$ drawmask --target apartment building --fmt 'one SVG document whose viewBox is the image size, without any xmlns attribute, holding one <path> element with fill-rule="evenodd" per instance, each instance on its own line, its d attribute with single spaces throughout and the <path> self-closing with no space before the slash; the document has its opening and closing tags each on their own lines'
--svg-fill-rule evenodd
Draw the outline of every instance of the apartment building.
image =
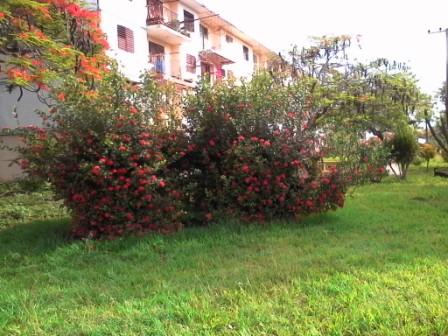
<svg viewBox="0 0 448 336">
<path fill-rule="evenodd" d="M 194 0 L 119 0 L 113 1 L 99 0 L 94 2 L 101 13 L 102 27 L 106 34 L 111 47 L 109 54 L 118 60 L 124 73 L 132 80 L 137 80 L 140 73 L 147 70 L 154 72 L 158 78 L 170 81 L 182 88 L 194 87 L 199 78 L 205 76 L 214 82 L 224 78 L 233 78 L 250 77 L 255 70 L 265 67 L 272 54 L 271 50 L 243 32 L 220 16 Z"/>
</svg>

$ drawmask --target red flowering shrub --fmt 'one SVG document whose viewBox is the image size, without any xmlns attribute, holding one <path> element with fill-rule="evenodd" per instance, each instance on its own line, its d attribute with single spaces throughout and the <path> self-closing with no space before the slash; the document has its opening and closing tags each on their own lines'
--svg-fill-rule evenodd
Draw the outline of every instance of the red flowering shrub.
<svg viewBox="0 0 448 336">
<path fill-rule="evenodd" d="M 166 232 L 176 230 L 181 227 L 182 206 L 180 202 L 181 194 L 176 187 L 176 183 L 165 173 L 168 161 L 162 150 L 170 136 L 164 136 L 170 131 L 148 120 L 158 117 L 153 112 L 160 102 L 154 99 L 152 81 L 139 88 L 131 87 L 112 71 L 97 90 L 94 97 L 76 92 L 76 85 L 66 88 L 62 103 L 55 107 L 46 116 L 48 129 L 28 128 L 24 138 L 26 146 L 20 149 L 23 157 L 22 166 L 29 174 L 49 178 L 58 197 L 63 199 L 67 207 L 71 210 L 73 219 L 73 234 L 78 237 L 114 237 L 129 233 L 152 231 Z"/>
<path fill-rule="evenodd" d="M 318 166 L 324 147 L 313 123 L 313 115 L 297 109 L 297 87 L 289 87 L 276 84 L 269 77 L 261 75 L 242 86 L 236 86 L 231 83 L 223 83 L 210 88 L 206 83 L 199 87 L 195 95 L 190 96 L 186 104 L 186 140 L 184 155 L 174 166 L 178 176 L 184 176 L 183 191 L 188 200 L 189 212 L 194 219 L 202 222 L 212 220 L 212 212 L 226 212 L 246 220 L 261 221 L 268 218 L 297 216 L 336 208 L 343 205 L 344 200 L 345 184 L 336 171 L 323 175 Z M 304 105 L 311 100 L 305 98 Z"/>
</svg>

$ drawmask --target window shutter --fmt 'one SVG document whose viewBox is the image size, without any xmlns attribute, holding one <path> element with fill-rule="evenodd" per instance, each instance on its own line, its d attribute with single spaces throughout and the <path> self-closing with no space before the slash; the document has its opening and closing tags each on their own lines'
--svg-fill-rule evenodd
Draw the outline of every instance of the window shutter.
<svg viewBox="0 0 448 336">
<path fill-rule="evenodd" d="M 131 53 L 134 53 L 134 35 L 132 30 L 126 27 L 119 25 L 117 25 L 117 26 L 118 48 Z"/>
</svg>

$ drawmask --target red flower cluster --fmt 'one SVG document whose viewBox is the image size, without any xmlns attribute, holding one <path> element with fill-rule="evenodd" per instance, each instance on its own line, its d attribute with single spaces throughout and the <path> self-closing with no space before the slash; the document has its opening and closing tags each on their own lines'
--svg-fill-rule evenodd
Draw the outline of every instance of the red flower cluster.
<svg viewBox="0 0 448 336">
<path fill-rule="evenodd" d="M 245 220 L 254 220 L 258 221 L 273 218 L 295 216 L 323 211 L 343 206 L 344 198 L 345 184 L 335 170 L 320 176 L 315 176 L 317 172 L 314 163 L 319 157 L 314 158 L 301 147 L 288 142 L 285 137 L 286 133 L 280 134 L 269 140 L 251 137 L 247 141 L 245 136 L 240 136 L 240 140 L 234 143 L 225 162 L 224 176 L 228 186 L 223 191 L 226 204 L 230 205 L 230 212 L 238 214 Z"/>
</svg>

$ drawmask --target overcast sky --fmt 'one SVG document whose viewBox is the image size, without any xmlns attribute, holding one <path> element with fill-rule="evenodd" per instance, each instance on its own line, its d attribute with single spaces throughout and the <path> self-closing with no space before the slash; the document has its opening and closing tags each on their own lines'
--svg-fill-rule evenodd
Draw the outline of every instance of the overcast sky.
<svg viewBox="0 0 448 336">
<path fill-rule="evenodd" d="M 427 93 L 432 93 L 440 87 L 445 78 L 445 69 L 446 49 L 444 33 L 428 35 L 428 29 L 435 30 L 448 28 L 448 0 L 309 0 L 305 1 L 297 0 L 198 0 L 203 4 L 221 15 L 242 30 L 275 51 L 284 51 L 289 49 L 292 44 L 302 46 L 306 44 L 309 36 L 336 35 L 342 34 L 361 35 L 362 55 L 366 59 L 373 59 L 377 57 L 385 57 L 389 59 L 408 63 L 416 75 L 423 90 Z"/>
</svg>

